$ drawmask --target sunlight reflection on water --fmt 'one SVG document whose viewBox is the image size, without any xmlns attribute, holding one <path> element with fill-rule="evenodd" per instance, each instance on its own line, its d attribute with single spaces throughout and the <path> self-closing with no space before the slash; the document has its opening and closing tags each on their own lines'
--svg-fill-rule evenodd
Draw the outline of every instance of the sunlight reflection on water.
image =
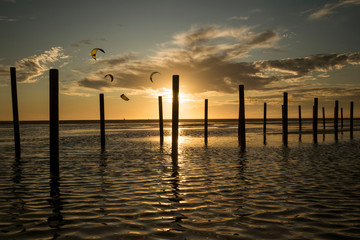
<svg viewBox="0 0 360 240">
<path fill-rule="evenodd" d="M 253 125 L 247 134 L 247 148 L 244 153 L 238 146 L 236 124 L 215 124 L 209 130 L 208 143 L 205 147 L 202 127 L 198 125 L 182 127 L 179 133 L 179 153 L 175 157 L 171 152 L 170 128 L 166 128 L 164 145 L 160 147 L 157 125 L 131 126 L 133 130 L 118 128 L 113 124 L 108 125 L 106 152 L 101 152 L 97 125 L 63 125 L 60 132 L 60 179 L 49 179 L 48 126 L 28 126 L 22 129 L 22 159 L 14 160 L 13 147 L 9 142 L 12 138 L 12 128 L 0 128 L 1 138 L 0 142 L 2 163 L 0 167 L 0 239 L 191 239 L 357 239 L 360 235 L 360 163 L 360 142 L 358 137 L 351 141 L 347 132 L 339 136 L 339 141 L 335 142 L 332 134 L 326 134 L 324 141 L 319 134 L 319 144 L 312 144 L 312 134 L 303 134 L 300 143 L 298 134 L 289 134 L 289 147 L 283 147 L 278 127 L 268 134 L 264 145 L 261 125 Z"/>
</svg>

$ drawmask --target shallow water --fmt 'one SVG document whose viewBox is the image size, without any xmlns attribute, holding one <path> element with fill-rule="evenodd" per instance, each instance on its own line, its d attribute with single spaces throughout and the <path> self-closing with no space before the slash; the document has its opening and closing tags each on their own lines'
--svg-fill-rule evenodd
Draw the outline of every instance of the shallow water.
<svg viewBox="0 0 360 240">
<path fill-rule="evenodd" d="M 355 132 L 354 137 L 351 141 L 348 132 L 339 135 L 339 141 L 335 141 L 332 133 L 318 136 L 318 144 L 313 144 L 311 134 L 302 134 L 300 142 L 298 134 L 289 134 L 289 148 L 281 145 L 281 126 L 277 124 L 269 125 L 265 146 L 260 124 L 247 125 L 247 148 L 244 153 L 238 146 L 236 123 L 215 123 L 210 126 L 208 144 L 204 144 L 202 127 L 196 124 L 183 124 L 180 130 L 178 157 L 171 156 L 170 125 L 166 125 L 164 146 L 159 145 L 157 124 L 139 124 L 107 124 L 106 152 L 100 152 L 99 128 L 97 124 L 67 124 L 60 127 L 60 179 L 49 179 L 49 164 L 48 125 L 26 125 L 21 127 L 22 159 L 14 160 L 11 126 L 0 126 L 0 239 L 360 239 L 360 147 L 359 132 Z M 297 128 L 290 125 L 290 131 Z"/>
</svg>

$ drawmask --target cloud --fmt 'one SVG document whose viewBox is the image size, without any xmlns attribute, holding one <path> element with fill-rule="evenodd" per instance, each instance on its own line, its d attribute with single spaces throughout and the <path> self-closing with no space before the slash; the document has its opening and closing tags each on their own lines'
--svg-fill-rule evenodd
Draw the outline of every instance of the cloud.
<svg viewBox="0 0 360 240">
<path fill-rule="evenodd" d="M 317 75 L 323 76 L 335 69 L 340 69 L 347 65 L 360 65 L 360 53 L 340 54 L 325 54 L 295 58 L 249 62 L 241 61 L 243 57 L 249 56 L 252 50 L 267 49 L 277 50 L 277 44 L 281 37 L 279 33 L 271 29 L 259 32 L 255 32 L 253 28 L 248 27 L 230 28 L 215 26 L 201 28 L 193 27 L 189 31 L 175 34 L 170 42 L 163 44 L 161 48 L 156 51 L 154 55 L 148 58 L 140 58 L 133 54 L 122 55 L 94 62 L 91 73 L 79 81 L 78 85 L 84 88 L 108 90 L 127 89 L 141 90 L 161 88 L 171 88 L 171 76 L 179 73 L 183 92 L 200 94 L 206 92 L 237 93 L 239 84 L 245 84 L 247 90 L 276 91 L 283 89 L 292 89 L 305 86 L 305 82 Z M 162 74 L 155 77 L 153 85 L 149 79 L 149 74 L 155 70 Z M 114 77 L 114 82 L 105 81 L 104 76 L 110 72 Z"/>
<path fill-rule="evenodd" d="M 231 17 L 227 20 L 238 20 L 245 21 L 249 19 L 249 17 L 247 16 L 235 16 Z"/>
<path fill-rule="evenodd" d="M 8 17 L 6 16 L 0 16 L 0 22 L 13 22 L 17 21 L 17 19 Z"/>
<path fill-rule="evenodd" d="M 92 41 L 90 40 L 82 40 L 78 42 L 71 45 L 73 47 L 79 47 L 81 45 L 92 45 Z"/>
<path fill-rule="evenodd" d="M 329 3 L 325 4 L 322 8 L 314 12 L 308 16 L 308 19 L 311 20 L 316 20 L 324 18 L 326 16 L 336 13 L 336 10 L 341 7 L 355 5 L 360 5 L 360 0 L 344 0 L 336 3 Z"/>
<path fill-rule="evenodd" d="M 43 53 L 38 55 L 34 55 L 17 61 L 15 65 L 17 69 L 17 80 L 20 82 L 36 82 L 38 77 L 50 69 L 52 64 L 68 58 L 70 56 L 64 55 L 62 47 L 52 47 L 51 49 L 46 51 Z"/>
<path fill-rule="evenodd" d="M 248 75 L 256 73 L 255 65 L 243 62 L 236 62 L 235 60 L 245 56 L 253 49 L 270 48 L 275 48 L 275 44 L 279 39 L 278 34 L 272 30 L 267 30 L 262 32 L 256 33 L 251 32 L 249 27 L 235 28 L 222 28 L 216 25 L 203 28 L 194 27 L 186 32 L 175 34 L 171 42 L 165 44 L 166 46 L 158 50 L 155 55 L 147 59 L 139 59 L 133 54 L 129 54 L 95 62 L 92 69 L 98 69 L 83 79 L 79 81 L 79 86 L 98 89 L 103 89 L 107 87 L 124 88 L 132 88 L 134 89 L 152 87 L 145 83 L 149 83 L 149 76 L 152 71 L 160 71 L 162 74 L 156 78 L 159 80 L 170 75 L 178 73 L 185 77 L 189 77 L 187 81 L 192 81 L 190 90 L 194 92 L 211 91 L 220 91 L 231 92 L 235 91 L 234 84 L 242 82 L 249 78 L 258 80 L 254 82 L 263 81 L 260 77 Z M 103 84 L 103 76 L 111 71 L 115 79 L 112 85 Z M 249 80 L 249 86 L 253 84 Z"/>
<path fill-rule="evenodd" d="M 93 94 L 85 93 L 77 86 L 73 85 L 67 86 L 61 85 L 60 92 L 65 95 L 72 96 L 89 97 Z"/>
<path fill-rule="evenodd" d="M 294 79 L 303 77 L 315 72 L 326 73 L 335 69 L 340 69 L 346 65 L 356 65 L 360 64 L 360 53 L 354 53 L 350 54 L 320 54 L 306 57 L 302 58 L 289 59 L 275 60 L 263 61 L 259 61 L 254 63 L 264 76 L 272 77 L 277 77 L 283 80 L 288 79 Z"/>
</svg>

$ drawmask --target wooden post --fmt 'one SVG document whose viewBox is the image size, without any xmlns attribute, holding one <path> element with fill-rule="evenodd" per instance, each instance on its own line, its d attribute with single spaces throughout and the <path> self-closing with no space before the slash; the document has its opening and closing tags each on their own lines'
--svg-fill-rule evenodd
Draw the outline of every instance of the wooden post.
<svg viewBox="0 0 360 240">
<path fill-rule="evenodd" d="M 354 104 L 352 100 L 350 103 L 350 138 L 353 139 L 353 114 Z"/>
<path fill-rule="evenodd" d="M 322 114 L 323 128 L 324 132 L 326 128 L 325 110 L 324 106 L 323 108 L 322 106 Z M 325 132 L 324 133 L 325 135 Z"/>
<path fill-rule="evenodd" d="M 208 141 L 208 99 L 205 99 L 205 113 L 204 120 L 205 118 L 204 125 L 204 139 L 206 145 Z"/>
<path fill-rule="evenodd" d="M 18 112 L 18 101 L 17 94 L 16 75 L 16 71 L 15 67 L 10 67 L 11 83 L 12 100 L 13 118 L 14 137 L 15 149 L 15 157 L 18 159 L 20 159 L 21 155 L 20 138 L 19 121 Z"/>
<path fill-rule="evenodd" d="M 179 116 L 179 75 L 173 75 L 173 94 L 172 113 L 172 153 L 173 155 L 177 155 L 178 151 L 178 136 Z"/>
<path fill-rule="evenodd" d="M 318 98 L 314 98 L 313 115 L 313 139 L 314 143 L 317 143 L 318 124 Z"/>
<path fill-rule="evenodd" d="M 334 133 L 335 139 L 337 142 L 338 138 L 338 112 L 339 104 L 338 100 L 335 101 L 334 116 Z"/>
<path fill-rule="evenodd" d="M 299 139 L 301 139 L 302 124 L 301 110 L 301 106 L 299 104 L 298 108 L 298 112 L 299 118 L 298 116 L 299 126 Z"/>
<path fill-rule="evenodd" d="M 162 100 L 162 96 L 158 96 L 159 113 L 159 122 L 160 138 L 160 145 L 163 145 L 164 138 L 163 123 L 163 113 Z"/>
<path fill-rule="evenodd" d="M 104 105 L 104 94 L 102 93 L 99 94 L 100 106 L 100 130 L 101 146 L 101 150 L 104 151 L 105 151 L 105 122 Z"/>
<path fill-rule="evenodd" d="M 50 172 L 51 176 L 59 176 L 59 73 L 57 69 L 50 69 L 50 97 L 49 101 L 50 109 L 49 114 L 50 112 Z"/>
<path fill-rule="evenodd" d="M 289 93 L 285 92 L 283 94 L 283 144 L 286 146 L 288 146 L 288 94 Z"/>
<path fill-rule="evenodd" d="M 246 145 L 245 132 L 245 113 L 244 94 L 244 85 L 239 85 L 239 111 L 238 130 L 238 140 L 240 144 L 242 150 L 245 150 Z"/>
<path fill-rule="evenodd" d="M 264 113 L 263 128 L 263 132 L 264 136 L 266 134 L 266 130 L 267 116 L 267 104 L 265 101 L 264 106 Z"/>
</svg>

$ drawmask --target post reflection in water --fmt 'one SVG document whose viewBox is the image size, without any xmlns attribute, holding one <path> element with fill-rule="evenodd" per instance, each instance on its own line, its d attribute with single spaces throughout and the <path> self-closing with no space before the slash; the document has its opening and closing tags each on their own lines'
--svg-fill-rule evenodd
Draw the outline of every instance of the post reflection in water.
<svg viewBox="0 0 360 240">
<path fill-rule="evenodd" d="M 173 197 L 168 199 L 173 202 L 175 206 L 174 206 L 176 214 L 176 216 L 174 216 L 174 221 L 171 223 L 175 223 L 174 228 L 172 228 L 172 230 L 179 231 L 183 231 L 182 226 L 178 224 L 183 221 L 181 220 L 188 218 L 185 216 L 180 212 L 178 210 L 180 203 L 184 199 L 180 196 L 179 183 L 180 181 L 178 159 L 178 153 L 174 151 L 171 155 L 172 163 L 172 170 L 171 179 L 170 181 L 172 189 Z"/>
<path fill-rule="evenodd" d="M 13 174 L 12 178 L 14 185 L 15 185 L 20 183 L 22 178 L 22 167 L 21 160 L 19 158 L 15 158 L 15 161 L 13 165 L 12 164 Z"/>
<path fill-rule="evenodd" d="M 55 228 L 59 229 L 61 227 L 63 219 L 61 212 L 62 208 L 61 197 L 59 188 L 60 184 L 60 177 L 56 176 L 52 176 L 50 179 L 50 198 L 48 201 L 52 209 L 52 215 L 48 217 L 48 223 L 51 228 Z"/>
<path fill-rule="evenodd" d="M 20 158 L 15 158 L 15 160 L 12 166 L 12 179 L 13 183 L 12 192 L 14 196 L 14 200 L 12 201 L 11 208 L 11 218 L 17 221 L 17 227 L 18 227 L 22 228 L 21 232 L 25 232 L 26 231 L 25 227 L 21 221 L 20 219 L 22 214 L 26 213 L 26 203 L 24 200 L 24 196 L 23 194 L 27 192 L 27 190 L 26 186 L 22 182 L 23 174 L 23 170 L 21 160 Z"/>
<path fill-rule="evenodd" d="M 99 174 L 101 182 L 100 184 L 101 200 L 100 212 L 102 213 L 104 217 L 108 215 L 106 211 L 106 207 L 107 199 L 106 197 L 108 192 L 107 193 L 107 188 L 108 184 L 106 183 L 105 178 L 107 171 L 107 160 L 108 156 L 105 151 L 101 151 L 100 155 L 99 168 Z"/>
<path fill-rule="evenodd" d="M 178 160 L 178 153 L 176 152 L 172 152 L 171 156 L 172 160 L 172 171 L 171 178 L 170 182 L 172 186 L 172 192 L 174 195 L 174 197 L 169 199 L 170 201 L 177 202 L 177 203 L 181 201 L 182 200 L 180 196 L 179 198 L 179 174 L 178 169 L 179 171 Z"/>
<path fill-rule="evenodd" d="M 251 212 L 245 208 L 246 201 L 247 197 L 247 187 L 248 187 L 247 183 L 246 168 L 246 152 L 241 150 L 239 152 L 239 164 L 237 167 L 238 171 L 236 176 L 239 180 L 238 190 L 239 189 L 237 201 L 237 208 L 235 214 L 238 218 L 239 220 L 244 221 L 244 217 L 251 215 Z"/>
</svg>

